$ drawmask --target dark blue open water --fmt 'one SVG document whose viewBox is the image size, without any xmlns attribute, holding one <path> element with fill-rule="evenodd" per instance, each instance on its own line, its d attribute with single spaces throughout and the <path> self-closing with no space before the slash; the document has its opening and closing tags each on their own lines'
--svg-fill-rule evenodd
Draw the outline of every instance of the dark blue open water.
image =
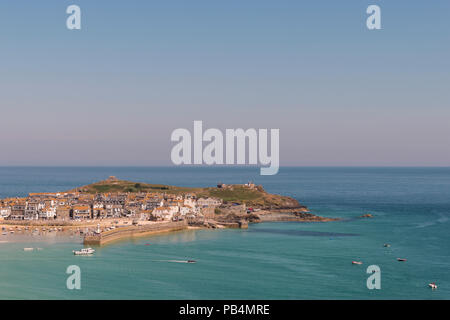
<svg viewBox="0 0 450 320">
<path fill-rule="evenodd" d="M 23 196 L 30 192 L 59 191 L 94 182 L 114 175 L 121 179 L 186 186 L 214 186 L 217 182 L 230 183 L 243 183 L 251 180 L 264 186 L 267 191 L 292 196 L 308 206 L 313 213 L 330 217 L 341 217 L 343 221 L 326 223 L 267 223 L 251 225 L 248 230 L 212 230 L 188 231 L 117 243 L 100 248 L 93 257 L 74 257 L 70 251 L 80 246 L 75 240 L 52 238 L 35 244 L 26 238 L 19 242 L 10 242 L 9 236 L 0 239 L 0 298 L 45 299 L 264 299 L 450 299 L 450 168 L 281 168 L 277 176 L 259 176 L 257 168 L 168 168 L 0 168 L 0 197 Z M 82 271 L 81 290 L 67 290 L 65 269 L 72 264 L 79 265 Z M 374 263 L 381 268 L 381 290 L 368 290 L 366 286 L 366 267 Z M 196 259 L 196 264 L 174 263 L 166 260 Z M 42 251 L 24 252 L 23 247 L 43 247 Z M 368 212 L 374 215 L 374 219 L 361 219 L 356 217 Z M 433 291 L 426 286 L 434 280 L 440 287 Z M 352 265 L 351 260 L 362 260 L 364 265 Z M 407 262 L 396 262 L 397 257 L 406 258 Z M 391 243 L 391 248 L 384 248 L 383 243 Z"/>
</svg>

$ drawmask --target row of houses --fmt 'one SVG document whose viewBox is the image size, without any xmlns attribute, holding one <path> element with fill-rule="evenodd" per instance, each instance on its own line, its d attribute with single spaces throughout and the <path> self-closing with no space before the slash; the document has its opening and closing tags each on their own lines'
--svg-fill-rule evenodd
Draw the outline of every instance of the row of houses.
<svg viewBox="0 0 450 320">
<path fill-rule="evenodd" d="M 222 204 L 222 200 L 217 198 L 197 198 L 195 194 L 174 195 L 162 193 L 105 193 L 91 194 L 75 192 L 71 193 L 34 193 L 25 198 L 11 198 L 0 200 L 0 219 L 17 220 L 47 220 L 51 219 L 68 220 L 102 219 L 127 217 L 143 220 L 175 220 L 199 218 L 212 215 L 215 208 Z"/>
</svg>

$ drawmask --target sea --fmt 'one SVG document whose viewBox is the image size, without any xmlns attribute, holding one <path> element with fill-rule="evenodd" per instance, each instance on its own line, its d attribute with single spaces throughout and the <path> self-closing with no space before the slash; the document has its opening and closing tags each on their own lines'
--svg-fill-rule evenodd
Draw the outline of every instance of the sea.
<svg viewBox="0 0 450 320">
<path fill-rule="evenodd" d="M 322 223 L 274 222 L 251 224 L 248 230 L 233 229 L 217 230 L 190 230 L 120 241 L 98 248 L 93 256 L 74 256 L 72 250 L 84 247 L 79 238 L 56 236 L 35 239 L 30 236 L 0 235 L 0 299 L 450 299 L 450 168 L 352 167 L 282 167 L 276 176 L 261 176 L 256 167 L 0 167 L 0 198 L 22 196 L 32 192 L 48 192 L 63 191 L 105 179 L 112 175 L 125 180 L 182 186 L 214 186 L 218 183 L 234 184 L 252 182 L 262 185 L 269 192 L 293 197 L 309 208 L 313 214 L 340 219 L 339 221 Z M 67 285 L 71 265 L 80 269 L 80 290 Z M 367 285 L 373 266 L 379 267 L 379 289 Z M 433 281 L 439 286 L 435 291 L 427 286 Z M 24 251 L 25 247 L 43 248 L 42 250 Z M 373 214 L 373 218 L 360 218 L 367 213 Z M 354 265 L 351 261 L 361 261 L 362 265 Z M 196 263 L 182 263 L 187 260 L 196 260 Z M 407 259 L 400 263 L 397 258 Z"/>
</svg>

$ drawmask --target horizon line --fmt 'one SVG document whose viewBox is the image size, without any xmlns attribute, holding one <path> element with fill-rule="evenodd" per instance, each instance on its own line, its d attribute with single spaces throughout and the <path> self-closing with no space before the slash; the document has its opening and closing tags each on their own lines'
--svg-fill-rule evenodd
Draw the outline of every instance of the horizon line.
<svg viewBox="0 0 450 320">
<path fill-rule="evenodd" d="M 260 168 L 263 166 L 253 165 L 0 165 L 0 168 Z M 283 165 L 279 168 L 450 168 L 450 165 Z"/>
</svg>

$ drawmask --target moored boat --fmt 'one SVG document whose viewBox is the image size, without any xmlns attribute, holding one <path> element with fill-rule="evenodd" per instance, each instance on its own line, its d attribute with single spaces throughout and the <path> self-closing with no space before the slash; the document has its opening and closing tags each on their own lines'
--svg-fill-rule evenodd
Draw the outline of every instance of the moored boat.
<svg viewBox="0 0 450 320">
<path fill-rule="evenodd" d="M 73 250 L 74 255 L 92 255 L 95 251 L 94 249 L 90 248 L 84 248 L 80 250 Z"/>
</svg>

